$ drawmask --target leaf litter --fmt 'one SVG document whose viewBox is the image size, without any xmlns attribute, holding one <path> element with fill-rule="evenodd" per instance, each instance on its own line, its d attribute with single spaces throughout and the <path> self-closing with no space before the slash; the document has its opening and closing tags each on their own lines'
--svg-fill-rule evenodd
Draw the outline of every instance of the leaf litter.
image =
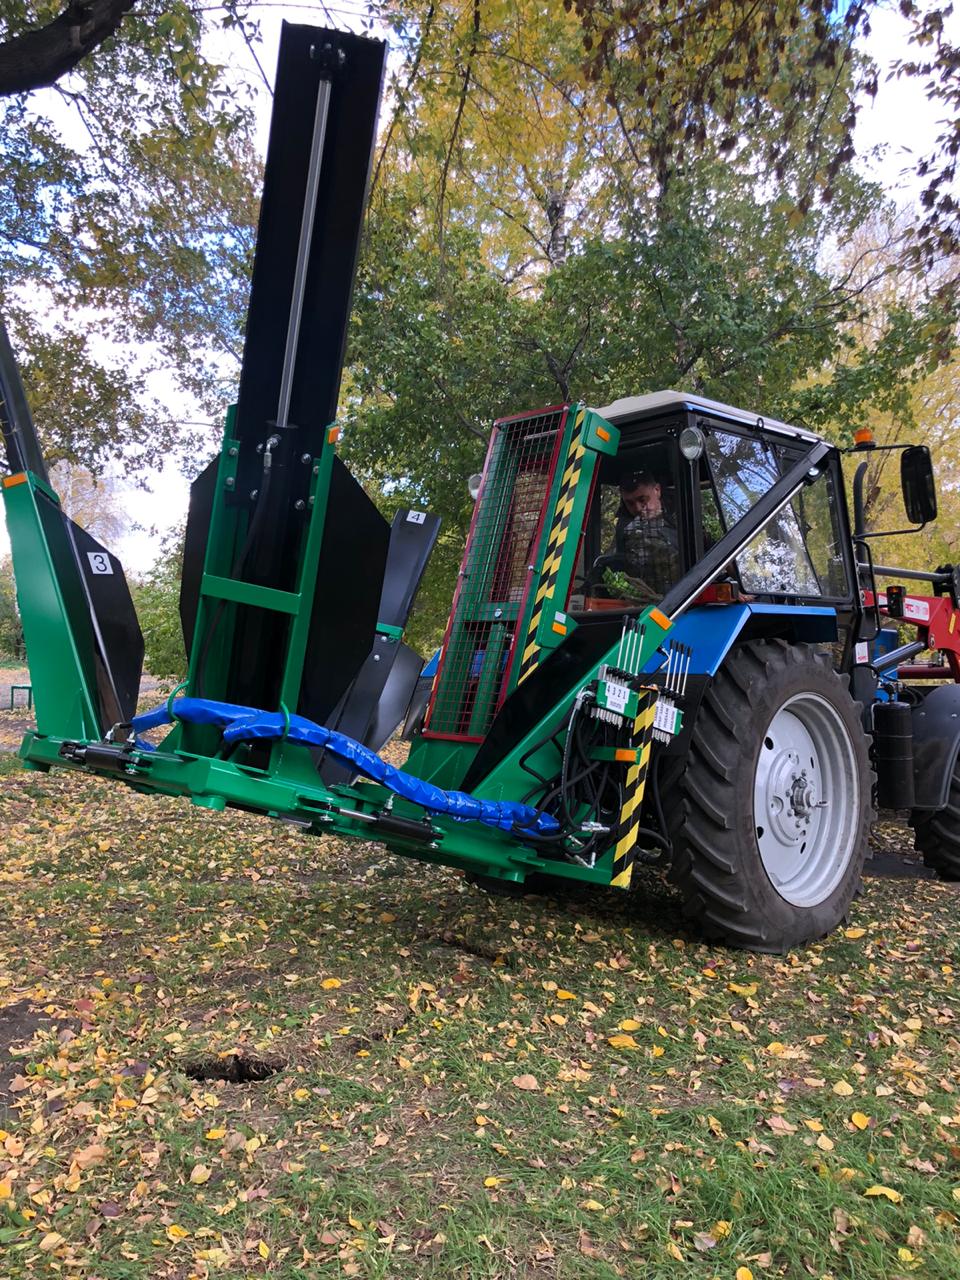
<svg viewBox="0 0 960 1280">
<path fill-rule="evenodd" d="M 252 1275 L 626 1277 L 953 1277 L 960 1272 L 960 1137 L 954 892 L 932 881 L 873 881 L 846 930 L 803 952 L 764 958 L 723 951 L 685 936 L 674 899 L 651 872 L 637 900 L 597 892 L 568 905 L 541 897 L 510 902 L 481 896 L 453 872 L 409 864 L 370 844 L 349 845 L 239 814 L 208 814 L 78 775 L 5 775 L 2 893 L 6 940 L 0 960 L 0 1022 L 16 1029 L 0 1041 L 0 1246 L 5 1276 L 192 1277 Z M 268 1078 L 189 1078 L 190 1062 L 282 1062 Z"/>
</svg>

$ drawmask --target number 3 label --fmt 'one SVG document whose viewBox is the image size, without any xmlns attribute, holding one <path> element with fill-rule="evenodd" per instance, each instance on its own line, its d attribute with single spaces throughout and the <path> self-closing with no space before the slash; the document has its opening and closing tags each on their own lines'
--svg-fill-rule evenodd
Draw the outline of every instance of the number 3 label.
<svg viewBox="0 0 960 1280">
<path fill-rule="evenodd" d="M 91 571 L 94 575 L 113 574 L 112 566 L 108 555 L 103 552 L 88 552 L 87 556 Z"/>
</svg>

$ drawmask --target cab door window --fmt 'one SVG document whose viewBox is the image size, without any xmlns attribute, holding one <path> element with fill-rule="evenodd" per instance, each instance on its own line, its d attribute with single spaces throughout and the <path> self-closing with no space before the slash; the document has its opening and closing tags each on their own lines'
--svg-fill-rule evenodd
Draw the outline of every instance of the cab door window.
<svg viewBox="0 0 960 1280">
<path fill-rule="evenodd" d="M 824 472 L 814 483 L 800 492 L 753 538 L 737 559 L 737 568 L 744 590 L 755 595 L 784 595 L 808 597 L 844 595 L 846 573 L 840 548 L 831 478 Z M 743 518 L 795 460 L 795 453 L 760 436 L 747 436 L 713 429 L 707 433 L 707 451 L 724 526 L 728 530 Z"/>
</svg>

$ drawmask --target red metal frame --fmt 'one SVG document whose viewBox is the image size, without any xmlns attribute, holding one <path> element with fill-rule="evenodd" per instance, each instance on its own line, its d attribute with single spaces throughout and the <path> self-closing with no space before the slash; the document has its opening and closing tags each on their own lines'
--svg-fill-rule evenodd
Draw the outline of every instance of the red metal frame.
<svg viewBox="0 0 960 1280">
<path fill-rule="evenodd" d="M 898 623 L 905 623 L 916 627 L 919 639 L 923 640 L 927 648 L 943 653 L 947 660 L 947 668 L 923 664 L 906 664 L 897 668 L 900 679 L 944 679 L 947 670 L 954 681 L 960 684 L 960 610 L 955 609 L 949 595 L 937 596 L 905 595 L 903 601 L 903 617 L 891 615 L 886 606 L 886 591 L 880 591 L 875 595 L 868 590 L 864 595 L 864 607 L 873 608 L 876 603 L 881 614 Z"/>
</svg>

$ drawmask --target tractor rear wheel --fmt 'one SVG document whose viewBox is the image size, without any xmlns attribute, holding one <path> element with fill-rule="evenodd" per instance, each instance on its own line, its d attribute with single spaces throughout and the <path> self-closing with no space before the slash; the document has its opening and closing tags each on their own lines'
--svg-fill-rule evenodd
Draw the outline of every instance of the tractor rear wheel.
<svg viewBox="0 0 960 1280">
<path fill-rule="evenodd" d="M 930 811 L 913 810 L 910 821 L 914 831 L 914 847 L 922 853 L 924 864 L 934 870 L 940 879 L 947 881 L 960 881 L 960 758 L 951 777 L 946 807 L 940 810 Z"/>
<path fill-rule="evenodd" d="M 730 653 L 703 699 L 694 729 L 686 767 L 677 785 L 682 801 L 677 810 L 670 875 L 684 896 L 684 911 L 706 935 L 748 950 L 781 953 L 821 937 L 839 925 L 859 887 L 872 817 L 872 772 L 859 704 L 850 697 L 847 678 L 834 672 L 827 656 L 804 645 L 767 641 L 740 645 Z"/>
</svg>

